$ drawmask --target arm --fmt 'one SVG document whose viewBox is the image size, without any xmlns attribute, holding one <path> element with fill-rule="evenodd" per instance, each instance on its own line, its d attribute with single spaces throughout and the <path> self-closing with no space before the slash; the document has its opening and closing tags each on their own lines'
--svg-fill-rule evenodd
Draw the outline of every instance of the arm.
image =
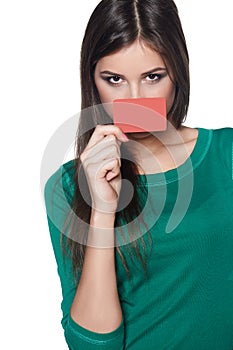
<svg viewBox="0 0 233 350">
<path fill-rule="evenodd" d="M 92 212 L 91 219 L 91 225 L 92 229 L 89 233 L 89 246 L 86 247 L 84 262 L 81 276 L 75 297 L 71 309 L 71 318 L 80 325 L 92 331 L 100 333 L 106 333 L 111 332 L 118 328 L 122 321 L 122 313 L 117 288 L 115 265 L 114 232 L 114 216 L 105 215 L 100 213 Z M 112 242 L 112 248 L 98 248 L 98 235 L 102 235 L 99 231 L 98 227 L 107 228 L 107 234 Z"/>
<path fill-rule="evenodd" d="M 56 178 L 56 174 L 48 181 L 45 190 L 46 206 L 50 224 L 50 229 L 54 250 L 58 265 L 58 270 L 62 285 L 63 293 L 63 325 L 67 342 L 71 350 L 81 349 L 86 350 L 96 349 L 97 345 L 101 350 L 109 349 L 116 350 L 122 350 L 124 345 L 123 339 L 124 335 L 122 313 L 118 294 L 115 267 L 114 226 L 115 217 L 121 185 L 120 158 L 120 142 L 128 142 L 127 138 L 118 127 L 111 125 L 98 125 L 95 130 L 80 158 L 87 179 L 92 201 L 92 209 L 91 218 L 88 230 L 88 241 L 86 246 L 83 266 L 78 281 L 75 285 L 71 267 L 68 275 L 65 268 L 60 245 L 60 231 L 67 217 L 70 207 L 68 198 L 73 196 L 69 195 L 72 184 L 62 172 L 60 183 Z M 51 224 L 51 214 L 56 224 Z M 50 189 L 55 184 L 55 191 Z M 52 233 L 54 226 L 56 233 Z M 66 264 L 71 266 L 71 261 Z M 51 210 L 49 203 L 52 203 Z M 56 234 L 56 239 L 52 236 Z"/>
<path fill-rule="evenodd" d="M 45 200 L 49 229 L 53 248 L 57 264 L 62 290 L 63 299 L 61 304 L 63 313 L 62 324 L 64 330 L 66 341 L 70 350 L 93 350 L 97 349 L 106 350 L 111 348 L 113 350 L 122 350 L 124 347 L 124 326 L 118 297 L 117 293 L 114 260 L 114 248 L 100 249 L 87 246 L 82 273 L 78 277 L 78 281 L 75 282 L 72 270 L 71 258 L 67 257 L 63 258 L 62 249 L 60 243 L 61 228 L 63 224 L 70 206 L 65 195 L 72 197 L 71 193 L 72 184 L 65 171 L 66 181 L 58 180 L 63 172 L 60 168 L 48 181 L 45 188 Z M 95 226 L 99 227 L 103 222 L 103 217 L 98 216 L 94 212 L 91 219 L 93 229 L 89 234 L 89 244 L 94 245 L 91 240 L 95 232 Z M 108 226 L 113 238 L 113 219 L 109 217 Z M 107 223 L 106 216 L 104 222 Z M 100 296 L 103 291 L 104 295 Z"/>
<path fill-rule="evenodd" d="M 105 333 L 111 332 L 120 326 L 122 319 L 122 313 L 118 294 L 115 267 L 115 239 L 114 224 L 121 184 L 120 159 L 120 145 L 123 141 L 127 142 L 128 138 L 124 135 L 120 129 L 111 125 L 98 125 L 91 137 L 86 147 L 80 156 L 80 158 L 87 180 L 91 197 L 91 203 L 92 209 L 89 228 L 87 245 L 85 251 L 84 262 L 78 288 L 71 307 L 71 316 L 73 320 L 80 325 L 91 331 Z"/>
<path fill-rule="evenodd" d="M 114 248 L 97 248 L 99 242 L 97 241 L 96 236 L 100 234 L 98 227 L 104 226 L 109 229 L 107 233 L 114 242 L 114 219 L 112 218 L 93 213 L 91 217 L 91 224 L 92 230 L 89 231 L 88 242 L 89 245 L 86 248 L 82 272 L 80 278 L 78 286 L 70 311 L 71 326 L 79 332 L 79 336 L 83 335 L 87 337 L 85 347 L 82 339 L 82 345 L 79 339 L 67 339 L 72 350 L 81 349 L 89 350 L 96 349 L 110 349 L 122 350 L 124 333 L 122 314 L 117 288 L 115 265 L 115 252 Z M 65 336 L 70 335 L 70 328 Z M 82 333 L 85 328 L 86 332 Z"/>
</svg>

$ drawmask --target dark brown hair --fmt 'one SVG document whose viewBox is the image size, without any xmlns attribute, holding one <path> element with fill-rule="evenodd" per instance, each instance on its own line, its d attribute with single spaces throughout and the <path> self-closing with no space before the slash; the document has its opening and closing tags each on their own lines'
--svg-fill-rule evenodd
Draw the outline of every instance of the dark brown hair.
<svg viewBox="0 0 233 350">
<path fill-rule="evenodd" d="M 175 87 L 175 95 L 174 102 L 167 116 L 176 129 L 180 128 L 186 117 L 188 109 L 190 88 L 189 75 L 189 57 L 183 32 L 176 5 L 172 0 L 102 0 L 95 9 L 88 22 L 82 44 L 81 53 L 81 63 L 80 67 L 82 100 L 81 105 L 81 111 L 77 133 L 76 156 L 74 163 L 74 173 L 75 191 L 72 206 L 73 212 L 81 219 L 78 224 L 76 219 L 71 220 L 70 234 L 63 244 L 70 253 L 75 273 L 82 268 L 85 252 L 85 242 L 79 244 L 73 235 L 75 231 L 87 238 L 87 228 L 81 222 L 90 223 L 91 205 L 88 186 L 81 166 L 80 155 L 84 150 L 97 124 L 112 124 L 112 121 L 101 106 L 100 98 L 94 80 L 94 73 L 97 62 L 103 57 L 131 44 L 137 39 L 142 40 L 160 54 L 164 61 Z M 143 204 L 137 190 L 138 176 L 138 168 L 135 161 L 131 161 L 133 156 L 129 155 L 122 143 L 121 150 L 123 154 L 121 168 L 122 178 L 130 181 L 135 189 L 131 202 L 123 209 L 116 213 L 115 227 L 120 227 L 122 222 L 130 222 L 142 212 Z M 139 258 L 145 271 L 146 264 L 141 254 L 137 240 L 133 241 L 131 247 Z M 128 275 L 130 276 L 128 266 L 120 246 L 116 246 L 117 251 L 120 256 Z M 120 203 L 122 195 L 125 191 L 124 186 L 122 186 L 119 202 Z M 83 189 L 87 195 L 85 200 L 82 195 Z M 80 190 L 80 178 L 82 185 L 82 194 Z"/>
</svg>

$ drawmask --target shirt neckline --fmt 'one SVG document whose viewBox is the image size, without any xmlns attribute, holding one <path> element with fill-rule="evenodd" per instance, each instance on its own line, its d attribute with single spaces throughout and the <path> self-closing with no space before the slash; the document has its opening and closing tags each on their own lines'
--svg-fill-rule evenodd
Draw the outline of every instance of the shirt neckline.
<svg viewBox="0 0 233 350">
<path fill-rule="evenodd" d="M 213 130 L 199 127 L 196 127 L 198 134 L 196 142 L 192 152 L 191 153 L 184 163 L 173 169 L 163 172 L 152 174 L 138 174 L 136 175 L 139 181 L 138 186 L 161 186 L 169 183 L 176 182 L 192 173 L 201 163 L 205 157 L 207 153 L 210 146 L 213 134 Z"/>
</svg>

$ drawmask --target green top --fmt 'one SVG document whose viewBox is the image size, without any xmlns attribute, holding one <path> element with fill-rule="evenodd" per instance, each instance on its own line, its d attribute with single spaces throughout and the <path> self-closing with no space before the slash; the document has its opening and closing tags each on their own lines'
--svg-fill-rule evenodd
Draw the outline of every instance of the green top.
<svg viewBox="0 0 233 350">
<path fill-rule="evenodd" d="M 67 257 L 64 263 L 60 246 L 60 228 L 65 218 L 69 206 L 64 198 L 64 193 L 69 202 L 72 198 L 74 188 L 72 178 L 73 170 L 68 170 L 73 161 L 63 164 L 47 181 L 45 189 L 45 199 L 49 228 L 63 293 L 62 309 L 63 313 L 62 324 L 69 349 L 74 350 L 110 349 L 117 350 L 233 350 L 233 128 L 211 129 L 197 128 L 199 132 L 195 147 L 189 158 L 177 168 L 164 173 L 145 175 L 138 175 L 139 181 L 138 189 L 147 186 L 150 200 L 144 213 L 146 222 L 149 226 L 153 244 L 150 251 L 148 235 L 143 236 L 148 248 L 147 269 L 147 279 L 139 262 L 126 258 L 132 278 L 130 283 L 119 256 L 116 251 L 116 266 L 118 289 L 123 315 L 123 321 L 115 331 L 108 333 L 96 333 L 83 328 L 72 320 L 69 312 L 77 287 L 72 274 L 71 262 Z M 127 254 L 126 246 L 122 246 L 123 252 Z M 51 192 L 56 182 L 55 191 Z"/>
</svg>

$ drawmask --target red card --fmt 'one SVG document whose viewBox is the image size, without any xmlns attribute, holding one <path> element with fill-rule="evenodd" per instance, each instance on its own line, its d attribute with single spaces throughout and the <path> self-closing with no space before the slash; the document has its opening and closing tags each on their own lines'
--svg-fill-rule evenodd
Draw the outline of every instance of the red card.
<svg viewBox="0 0 233 350">
<path fill-rule="evenodd" d="M 113 101 L 113 118 L 114 124 L 120 127 L 124 133 L 139 132 L 162 131 L 167 130 L 166 105 L 166 99 L 158 97 L 159 98 L 144 98 L 122 99 L 117 99 Z"/>
</svg>

